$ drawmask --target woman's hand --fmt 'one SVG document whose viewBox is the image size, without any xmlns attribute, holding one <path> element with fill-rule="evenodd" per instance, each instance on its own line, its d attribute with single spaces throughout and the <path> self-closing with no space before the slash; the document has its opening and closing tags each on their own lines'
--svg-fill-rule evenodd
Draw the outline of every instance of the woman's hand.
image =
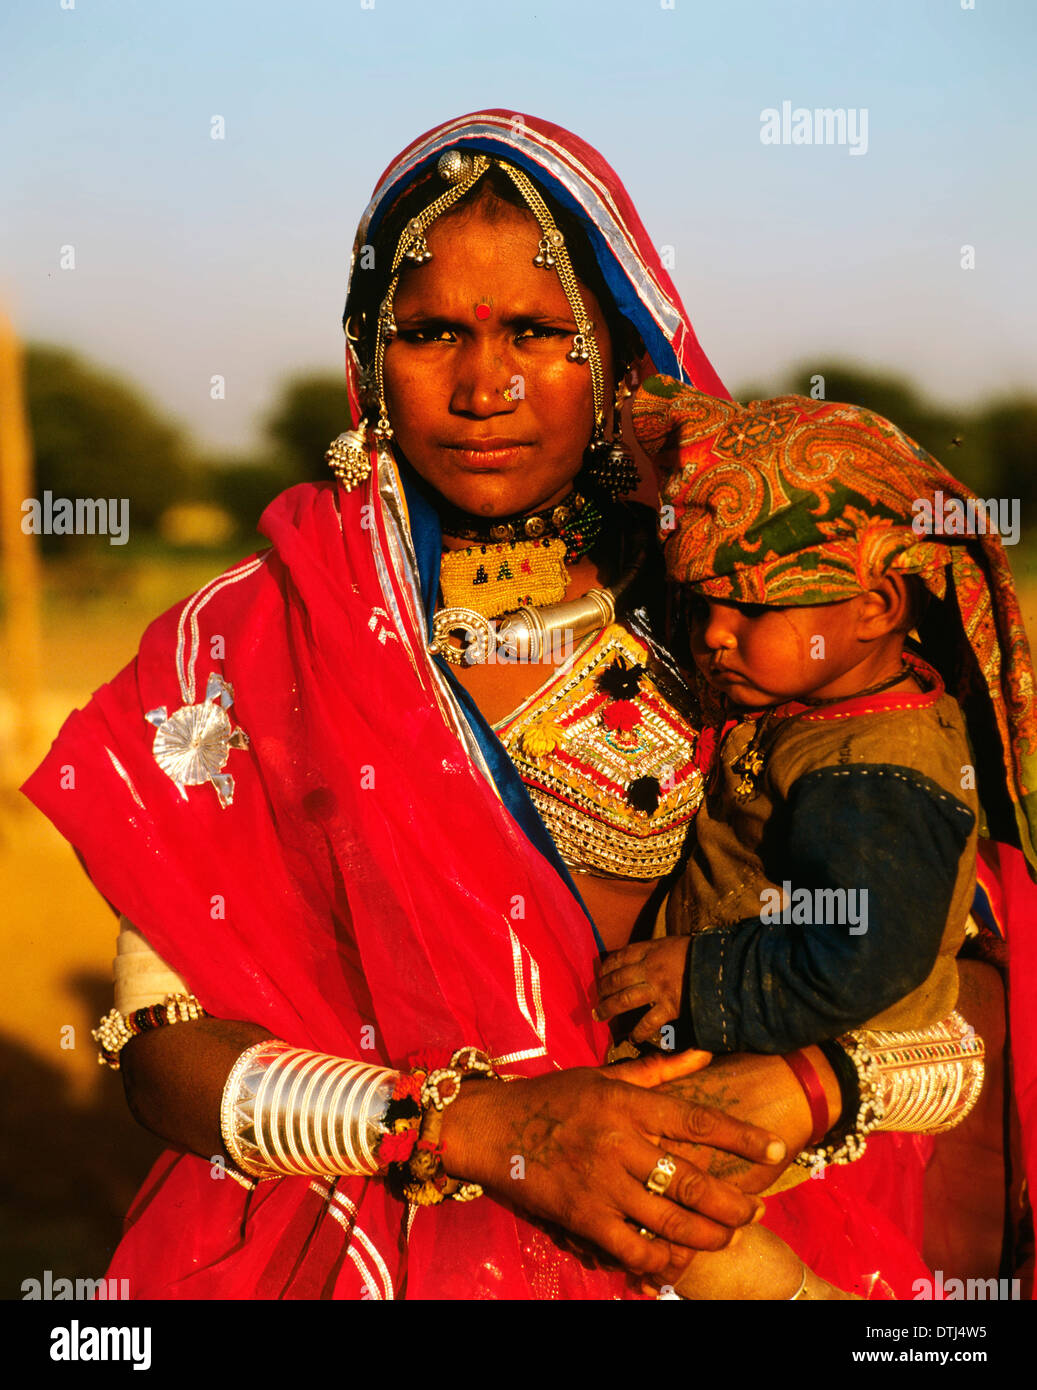
<svg viewBox="0 0 1037 1390">
<path fill-rule="evenodd" d="M 748 1192 L 762 1192 L 809 1142 L 813 1121 L 803 1089 L 785 1060 L 779 1055 L 733 1054 L 715 1059 L 705 1070 L 677 1077 L 667 1077 L 660 1085 L 661 1092 L 692 1105 L 718 1108 L 723 1114 L 763 1127 L 780 1136 L 786 1144 L 787 1158 L 775 1167 L 763 1168 L 731 1152 L 723 1152 L 712 1142 L 682 1149 L 682 1156 L 704 1167 L 706 1172 Z M 825 1093 L 830 1126 L 838 1119 L 842 1107 L 838 1084 L 831 1067 L 818 1047 L 810 1047 L 804 1051 L 817 1073 Z"/>
<path fill-rule="evenodd" d="M 761 1204 L 677 1153 L 685 1147 L 693 1154 L 718 1150 L 749 1165 L 781 1163 L 785 1145 L 773 1135 L 712 1109 L 648 1088 L 657 1084 L 675 1084 L 674 1075 L 700 1066 L 706 1054 L 648 1059 L 605 1069 L 574 1069 L 511 1083 L 473 1082 L 463 1087 L 459 1099 L 444 1112 L 444 1164 L 450 1175 L 477 1182 L 533 1216 L 555 1223 L 606 1252 L 631 1272 L 664 1276 L 685 1266 L 692 1250 L 723 1249 L 736 1229 L 763 1214 Z M 648 1191 L 644 1183 L 664 1152 L 674 1155 L 677 1167 L 663 1197 Z M 656 1241 L 639 1233 L 642 1228 L 663 1238 Z"/>
<path fill-rule="evenodd" d="M 648 1007 L 649 1011 L 629 1034 L 634 1043 L 646 1042 L 666 1024 L 678 1019 L 690 938 L 683 936 L 636 943 L 608 955 L 600 965 L 598 976 L 598 1003 L 595 1013 L 598 1019 L 606 1021 L 635 1009 Z"/>
</svg>

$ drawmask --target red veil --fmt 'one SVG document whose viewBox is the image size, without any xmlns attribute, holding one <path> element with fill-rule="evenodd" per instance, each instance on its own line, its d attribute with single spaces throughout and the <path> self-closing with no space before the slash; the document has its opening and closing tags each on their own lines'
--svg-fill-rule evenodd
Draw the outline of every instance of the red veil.
<svg viewBox="0 0 1037 1390">
<path fill-rule="evenodd" d="M 427 652 L 427 618 L 405 495 L 391 463 L 351 494 L 332 483 L 298 486 L 272 503 L 260 524 L 272 547 L 213 581 L 148 628 L 135 661 L 69 720 L 25 791 L 73 844 L 100 892 L 128 916 L 213 1015 L 256 1022 L 292 1044 L 397 1067 L 422 1050 L 478 1045 L 512 1076 L 601 1062 L 609 1036 L 590 1014 L 595 941 L 588 919 L 558 870 L 513 819 L 448 678 Z M 166 1153 L 139 1194 L 111 1270 L 139 1298 L 289 1297 L 600 1298 L 630 1292 L 624 1276 L 588 1270 L 497 1199 L 408 1210 L 378 1181 L 284 1179 L 255 1186 L 197 1156 Z M 722 390 L 698 347 L 680 300 L 615 175 L 597 154 L 557 127 L 490 112 L 451 123 L 415 142 L 384 176 L 360 232 L 420 166 L 454 144 L 509 154 L 585 219 L 612 291 L 665 371 Z M 230 748 L 222 773 L 234 778 L 233 801 L 225 807 L 210 782 L 179 789 L 155 760 L 149 712 L 205 706 L 211 672 L 234 688 L 229 718 L 248 735 L 249 748 Z"/>
<path fill-rule="evenodd" d="M 461 725 L 459 712 L 422 639 L 424 610 L 390 555 L 406 537 L 373 487 L 348 495 L 331 483 L 294 488 L 269 507 L 262 523 L 274 549 L 229 571 L 148 629 L 136 660 L 69 722 L 26 790 L 75 845 L 99 890 L 134 922 L 215 1016 L 253 1020 L 294 1045 L 397 1066 L 422 1049 L 479 1045 L 513 1075 L 597 1062 L 608 1040 L 588 1012 L 595 946 L 588 920 L 555 872 L 512 822 Z M 129 1278 L 133 1297 L 516 1297 L 537 1296 L 544 1278 L 564 1297 L 608 1296 L 623 1280 L 586 1271 L 495 1201 L 420 1209 L 412 1220 L 380 1181 L 341 1180 L 328 1203 L 328 1183 L 289 1178 L 247 1189 L 199 1157 L 166 1155 L 148 1179 L 111 1272 Z M 234 802 L 223 808 L 213 785 L 188 786 L 185 799 L 155 760 L 147 711 L 201 701 L 210 670 L 233 684 L 232 721 L 248 732 L 250 748 L 229 753 Z"/>
</svg>

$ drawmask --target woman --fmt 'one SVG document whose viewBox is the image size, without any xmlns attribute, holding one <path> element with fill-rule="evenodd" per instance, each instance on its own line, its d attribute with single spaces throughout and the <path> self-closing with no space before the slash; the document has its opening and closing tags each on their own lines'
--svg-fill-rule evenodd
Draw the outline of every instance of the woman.
<svg viewBox="0 0 1037 1390">
<path fill-rule="evenodd" d="M 269 507 L 261 526 L 273 547 L 222 576 L 151 626 L 135 662 L 70 721 L 26 790 L 74 844 L 98 887 L 125 919 L 118 1015 L 131 1015 L 130 974 L 143 975 L 145 1002 L 189 992 L 198 999 L 101 1032 L 140 1120 L 175 1145 L 148 1177 L 111 1270 L 139 1297 L 611 1297 L 632 1291 L 625 1274 L 590 1268 L 542 1226 L 556 1222 L 633 1272 L 674 1280 L 696 1249 L 718 1249 L 760 1210 L 752 1197 L 844 1105 L 835 1071 L 813 1048 L 820 1093 L 810 1101 L 781 1058 L 740 1058 L 685 1079 L 680 1059 L 599 1070 L 609 1037 L 589 1013 L 595 957 L 649 928 L 700 789 L 688 693 L 650 631 L 660 591 L 644 522 L 609 496 L 632 477 L 618 443 L 609 448 L 614 384 L 641 359 L 712 392 L 722 392 L 636 214 L 601 157 L 559 128 L 490 111 L 449 123 L 414 142 L 382 177 L 358 233 L 345 321 L 351 406 L 367 432 L 343 436 L 329 454 L 341 483 L 297 487 Z M 320 1110 L 326 1078 L 343 1110 Z M 471 1078 L 490 1064 L 510 1085 Z M 344 1131 L 351 1150 L 327 1158 Z"/>
</svg>

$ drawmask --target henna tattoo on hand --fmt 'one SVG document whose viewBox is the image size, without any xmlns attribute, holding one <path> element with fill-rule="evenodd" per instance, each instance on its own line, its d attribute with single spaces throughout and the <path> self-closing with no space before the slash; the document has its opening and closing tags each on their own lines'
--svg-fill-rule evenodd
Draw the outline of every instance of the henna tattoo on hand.
<svg viewBox="0 0 1037 1390">
<path fill-rule="evenodd" d="M 742 1098 L 734 1092 L 728 1084 L 714 1080 L 707 1087 L 698 1075 L 667 1083 L 662 1089 L 687 1103 L 703 1108 L 721 1111 L 730 1116 L 738 1116 Z M 695 1143 L 688 1146 L 689 1152 L 709 1156 L 706 1162 L 699 1165 L 713 1177 L 728 1179 L 748 1173 L 754 1166 L 750 1161 L 725 1151 L 711 1148 L 708 1144 Z"/>
<path fill-rule="evenodd" d="M 514 1122 L 511 1136 L 514 1152 L 524 1157 L 527 1161 L 547 1166 L 563 1156 L 563 1149 L 557 1134 L 564 1121 L 557 1115 L 552 1113 L 550 1106 L 545 1103 L 538 1109 Z"/>
</svg>

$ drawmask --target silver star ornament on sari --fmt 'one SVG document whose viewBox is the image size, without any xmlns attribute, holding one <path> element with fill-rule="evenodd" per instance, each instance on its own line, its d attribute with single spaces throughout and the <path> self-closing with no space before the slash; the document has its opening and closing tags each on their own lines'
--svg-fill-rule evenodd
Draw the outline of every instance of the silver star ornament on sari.
<svg viewBox="0 0 1037 1390">
<path fill-rule="evenodd" d="M 242 728 L 233 728 L 226 711 L 233 703 L 233 687 L 215 673 L 210 673 L 203 703 L 183 706 L 168 717 L 164 706 L 149 711 L 143 717 L 156 727 L 153 754 L 158 765 L 172 780 L 183 798 L 187 799 L 186 787 L 212 782 L 223 808 L 233 803 L 234 778 L 223 771 L 231 749 L 247 749 L 250 741 Z"/>
</svg>

